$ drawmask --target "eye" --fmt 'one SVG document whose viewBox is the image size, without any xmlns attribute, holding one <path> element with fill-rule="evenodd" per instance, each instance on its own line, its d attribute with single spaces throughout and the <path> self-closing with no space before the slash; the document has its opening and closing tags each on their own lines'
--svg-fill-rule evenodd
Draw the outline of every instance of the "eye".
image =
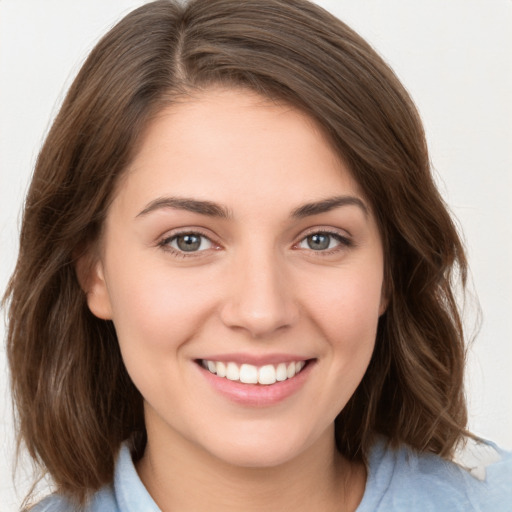
<svg viewBox="0 0 512 512">
<path fill-rule="evenodd" d="M 212 241 L 202 234 L 190 232 L 191 233 L 181 233 L 168 238 L 162 241 L 161 245 L 179 252 L 187 253 L 203 251 L 213 247 Z"/>
<path fill-rule="evenodd" d="M 324 251 L 335 248 L 341 245 L 350 246 L 350 241 L 340 235 L 327 232 L 317 232 L 309 235 L 302 239 L 298 246 L 300 249 L 310 249 L 314 251 Z"/>
</svg>

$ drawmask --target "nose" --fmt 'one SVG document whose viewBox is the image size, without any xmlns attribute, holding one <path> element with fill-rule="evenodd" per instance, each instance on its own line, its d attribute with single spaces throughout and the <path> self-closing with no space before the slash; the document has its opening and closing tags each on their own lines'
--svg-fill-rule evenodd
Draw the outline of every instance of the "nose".
<svg viewBox="0 0 512 512">
<path fill-rule="evenodd" d="M 299 308 L 294 296 L 292 284 L 286 275 L 284 262 L 279 262 L 279 258 L 270 252 L 269 254 L 253 254 L 249 257 L 241 258 L 233 266 L 227 280 L 230 284 L 226 289 L 226 294 L 224 302 L 221 308 L 221 318 L 224 324 L 230 328 L 244 330 L 253 338 L 262 338 L 269 337 L 278 331 L 291 327 L 297 322 L 299 315 Z"/>
</svg>

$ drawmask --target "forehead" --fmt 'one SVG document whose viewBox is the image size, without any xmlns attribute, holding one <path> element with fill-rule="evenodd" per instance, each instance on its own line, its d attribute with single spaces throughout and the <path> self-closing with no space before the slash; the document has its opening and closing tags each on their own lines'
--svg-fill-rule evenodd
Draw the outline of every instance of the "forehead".
<svg viewBox="0 0 512 512">
<path fill-rule="evenodd" d="M 195 196 L 231 204 L 239 200 L 259 199 L 263 203 L 276 200 L 300 203 L 333 195 L 333 188 L 338 193 L 362 194 L 350 171 L 328 140 L 316 121 L 299 110 L 288 105 L 274 102 L 247 90 L 225 89 L 211 89 L 174 103 L 163 109 L 152 119 L 144 133 L 137 152 L 126 173 L 119 190 L 149 201 L 162 194 Z"/>
</svg>

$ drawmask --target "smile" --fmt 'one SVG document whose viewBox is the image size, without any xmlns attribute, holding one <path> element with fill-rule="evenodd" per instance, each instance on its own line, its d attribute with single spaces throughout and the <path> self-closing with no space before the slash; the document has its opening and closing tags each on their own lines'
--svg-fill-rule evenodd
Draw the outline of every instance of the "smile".
<svg viewBox="0 0 512 512">
<path fill-rule="evenodd" d="M 239 365 L 234 362 L 226 362 L 207 360 L 203 359 L 198 362 L 211 373 L 223 378 L 233 381 L 238 381 L 245 384 L 250 384 L 271 385 L 277 382 L 282 382 L 292 378 L 302 370 L 306 366 L 306 361 L 291 361 L 286 363 L 272 364 L 268 364 L 261 366 L 257 366 L 250 364 L 243 364 Z"/>
</svg>

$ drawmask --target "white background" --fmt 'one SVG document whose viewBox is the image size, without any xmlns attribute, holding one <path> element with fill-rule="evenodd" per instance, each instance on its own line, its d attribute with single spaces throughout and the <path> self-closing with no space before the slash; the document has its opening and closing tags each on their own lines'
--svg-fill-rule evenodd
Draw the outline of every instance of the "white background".
<svg viewBox="0 0 512 512">
<path fill-rule="evenodd" d="M 427 2 L 398 0 L 324 0 L 318 2 L 349 24 L 374 45 L 395 70 L 415 100 L 425 123 L 432 161 L 441 190 L 463 230 L 469 254 L 473 283 L 483 312 L 482 329 L 471 347 L 468 383 L 471 428 L 477 433 L 511 449 L 512 442 L 512 244 L 512 0 L 431 0 Z M 38 150 L 67 88 L 84 58 L 101 35 L 124 14 L 145 2 L 137 0 L 0 0 L 0 291 L 4 289 L 15 262 L 21 205 Z M 5 355 L 3 349 L 0 353 L 0 512 L 15 511 L 26 488 L 28 464 L 22 464 L 16 494 L 13 483 L 14 441 Z M 468 310 L 468 325 L 473 326 L 474 308 Z M 5 340 L 4 327 L 0 324 L 0 334 Z"/>
</svg>

